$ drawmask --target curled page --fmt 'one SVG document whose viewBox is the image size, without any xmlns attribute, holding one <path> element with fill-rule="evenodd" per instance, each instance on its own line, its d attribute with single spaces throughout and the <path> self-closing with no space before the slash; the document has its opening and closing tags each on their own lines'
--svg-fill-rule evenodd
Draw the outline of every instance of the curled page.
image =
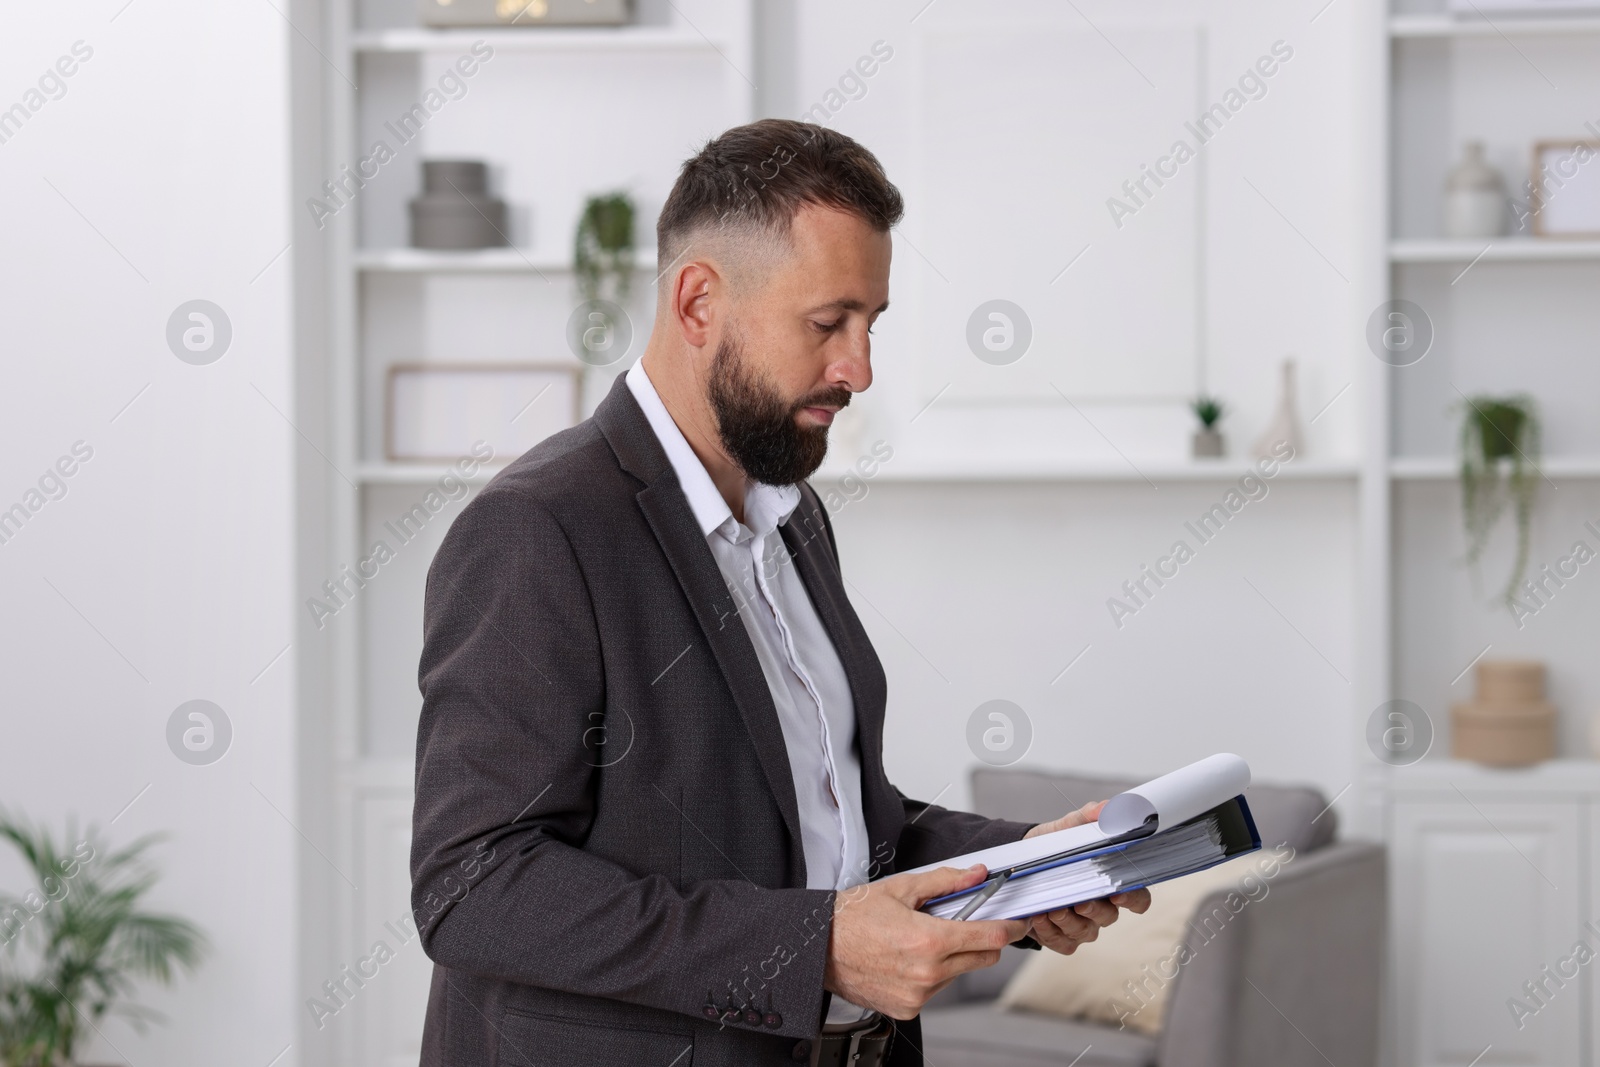
<svg viewBox="0 0 1600 1067">
<path fill-rule="evenodd" d="M 1167 830 L 1203 813 L 1220 803 L 1244 792 L 1250 782 L 1250 769 L 1243 759 L 1231 753 L 1218 753 L 1150 781 L 1116 796 L 1106 803 L 1098 819 L 1098 827 L 1107 835 L 1121 834 L 1140 827 L 1150 815 L 1157 816 L 1157 832 Z"/>
<path fill-rule="evenodd" d="M 1072 851 L 1097 848 L 1117 835 L 1142 827 L 1147 816 L 1155 815 L 1158 820 L 1157 832 L 1165 832 L 1241 794 L 1250 783 L 1250 769 L 1242 758 L 1227 753 L 1213 755 L 1120 794 L 1108 801 L 1097 821 L 991 847 L 968 854 L 923 865 L 904 873 L 923 872 L 946 866 L 965 867 L 981 862 L 992 872 L 1034 863 Z"/>
</svg>

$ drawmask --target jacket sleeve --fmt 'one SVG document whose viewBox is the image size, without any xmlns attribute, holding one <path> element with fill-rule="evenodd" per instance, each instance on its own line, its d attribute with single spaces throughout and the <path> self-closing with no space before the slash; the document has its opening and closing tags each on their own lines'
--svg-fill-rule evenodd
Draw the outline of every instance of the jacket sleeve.
<svg viewBox="0 0 1600 1067">
<path fill-rule="evenodd" d="M 905 870 L 947 860 L 963 854 L 1018 840 L 1035 824 L 986 817 L 975 814 L 950 810 L 939 806 L 907 798 L 896 788 L 904 806 L 906 819 L 895 856 L 896 869 Z"/>
<path fill-rule="evenodd" d="M 509 486 L 486 489 L 454 522 L 430 568 L 426 596 L 411 870 L 413 910 L 426 953 L 451 970 L 701 1016 L 709 990 L 725 1001 L 726 990 L 757 977 L 784 1021 L 775 1029 L 728 1019 L 725 1025 L 795 1038 L 814 1035 L 823 1011 L 823 979 L 833 911 L 833 891 L 766 888 L 741 880 L 705 880 L 680 888 L 662 874 L 633 872 L 582 847 L 594 815 L 594 750 L 584 745 L 585 731 L 604 719 L 605 693 L 599 633 L 580 565 L 565 532 L 544 507 Z"/>
</svg>

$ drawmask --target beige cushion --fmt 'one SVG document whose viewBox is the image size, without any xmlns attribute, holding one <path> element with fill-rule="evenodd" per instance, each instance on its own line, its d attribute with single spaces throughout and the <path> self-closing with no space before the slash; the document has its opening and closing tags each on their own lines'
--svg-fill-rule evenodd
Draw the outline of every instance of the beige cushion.
<svg viewBox="0 0 1600 1067">
<path fill-rule="evenodd" d="M 1215 891 L 1232 888 L 1240 891 L 1229 906 L 1240 911 L 1250 898 L 1259 898 L 1267 887 L 1262 871 L 1271 850 L 1239 857 L 1210 869 L 1153 886 L 1151 906 L 1143 916 L 1124 911 L 1115 923 L 1102 929 L 1094 942 L 1080 946 L 1070 957 L 1046 949 L 1032 954 L 1007 983 L 996 1002 L 1001 1008 L 1026 1010 L 1122 1026 L 1149 1034 L 1159 1033 L 1174 978 L 1188 951 L 1178 947 L 1186 938 L 1195 945 L 1204 939 L 1192 937 L 1189 923 L 1203 899 Z"/>
</svg>

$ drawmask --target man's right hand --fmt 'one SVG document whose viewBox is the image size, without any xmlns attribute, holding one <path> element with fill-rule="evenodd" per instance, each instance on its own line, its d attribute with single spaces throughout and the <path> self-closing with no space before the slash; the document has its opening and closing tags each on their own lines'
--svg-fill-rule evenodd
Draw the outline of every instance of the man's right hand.
<svg viewBox="0 0 1600 1067">
<path fill-rule="evenodd" d="M 1029 925 L 1027 919 L 962 921 L 939 919 L 916 910 L 924 901 L 976 886 L 988 875 L 982 864 L 964 869 L 944 867 L 924 873 L 896 875 L 840 891 L 836 897 L 823 987 L 854 1004 L 877 1010 L 899 1021 L 916 1016 L 925 1003 L 963 972 L 995 965 L 1004 946 L 1027 935 Z"/>
</svg>

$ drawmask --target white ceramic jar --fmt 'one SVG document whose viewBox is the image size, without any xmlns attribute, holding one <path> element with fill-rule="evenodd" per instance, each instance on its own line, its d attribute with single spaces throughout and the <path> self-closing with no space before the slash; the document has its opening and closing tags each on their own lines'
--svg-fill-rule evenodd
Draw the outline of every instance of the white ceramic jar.
<svg viewBox="0 0 1600 1067">
<path fill-rule="evenodd" d="M 1444 201 L 1444 229 L 1447 237 L 1460 239 L 1494 237 L 1504 233 L 1507 219 L 1508 202 L 1503 179 L 1500 173 L 1486 161 L 1484 142 L 1475 141 L 1466 143 L 1463 159 L 1451 170 L 1446 182 Z"/>
</svg>

